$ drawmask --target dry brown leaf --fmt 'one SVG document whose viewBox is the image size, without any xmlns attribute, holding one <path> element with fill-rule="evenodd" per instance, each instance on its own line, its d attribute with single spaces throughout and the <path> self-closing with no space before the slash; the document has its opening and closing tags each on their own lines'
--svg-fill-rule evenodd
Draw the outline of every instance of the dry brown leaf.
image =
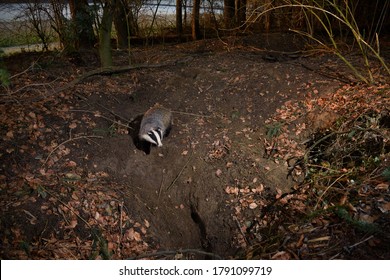
<svg viewBox="0 0 390 280">
<path fill-rule="evenodd" d="M 377 207 L 383 212 L 381 213 L 386 213 L 390 211 L 390 202 L 385 203 L 381 204 Z"/>
<path fill-rule="evenodd" d="M 251 209 L 254 209 L 258 207 L 258 205 L 254 202 L 253 202 L 249 204 L 249 208 Z"/>
<path fill-rule="evenodd" d="M 14 136 L 13 131 L 9 131 L 6 133 L 6 137 L 9 138 L 6 140 L 14 138 Z"/>
<path fill-rule="evenodd" d="M 265 185 L 261 184 L 255 188 L 253 188 L 250 190 L 254 193 L 260 193 L 264 191 L 264 186 Z"/>
<path fill-rule="evenodd" d="M 304 234 L 301 234 L 299 239 L 296 244 L 296 248 L 301 248 L 303 244 L 304 236 L 305 238 Z"/>
<path fill-rule="evenodd" d="M 78 223 L 76 219 L 75 219 L 71 221 L 68 227 L 67 225 L 65 228 L 70 229 L 71 229 L 76 227 Z"/>
<path fill-rule="evenodd" d="M 389 188 L 389 184 L 387 183 L 381 183 L 377 185 L 376 185 L 375 189 L 384 190 L 390 189 Z"/>
</svg>

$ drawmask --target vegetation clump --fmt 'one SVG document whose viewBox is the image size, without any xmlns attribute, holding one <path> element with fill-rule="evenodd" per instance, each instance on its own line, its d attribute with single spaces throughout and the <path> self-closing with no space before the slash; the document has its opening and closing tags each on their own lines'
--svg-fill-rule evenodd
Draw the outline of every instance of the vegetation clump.
<svg viewBox="0 0 390 280">
<path fill-rule="evenodd" d="M 360 255 L 364 250 L 366 258 L 386 258 L 386 251 L 390 240 L 388 219 L 390 208 L 389 172 L 390 168 L 390 143 L 389 100 L 388 96 L 390 89 L 388 85 L 370 86 L 347 86 L 328 96 L 322 96 L 287 106 L 279 114 L 274 116 L 269 126 L 274 122 L 280 127 L 281 120 L 284 124 L 281 130 L 290 131 L 289 135 L 303 135 L 310 140 L 302 141 L 295 151 L 284 145 L 283 133 L 273 137 L 273 152 L 271 159 L 285 159 L 288 164 L 288 175 L 297 182 L 292 192 L 278 195 L 263 211 L 262 217 L 280 234 L 271 239 L 265 238 L 251 246 L 247 252 L 250 256 L 262 258 L 272 256 L 276 258 L 317 258 L 321 259 L 344 258 L 353 258 L 354 254 Z M 341 251 L 339 247 L 344 241 L 346 231 L 351 240 L 355 240 L 360 249 L 352 250 L 353 246 Z M 266 236 L 264 232 L 269 230 L 269 226 L 263 228 L 259 222 L 255 231 L 251 226 L 252 234 Z M 383 246 L 383 251 L 378 255 L 372 252 L 379 246 Z M 259 252 L 258 248 L 266 248 L 270 246 L 274 249 Z"/>
</svg>

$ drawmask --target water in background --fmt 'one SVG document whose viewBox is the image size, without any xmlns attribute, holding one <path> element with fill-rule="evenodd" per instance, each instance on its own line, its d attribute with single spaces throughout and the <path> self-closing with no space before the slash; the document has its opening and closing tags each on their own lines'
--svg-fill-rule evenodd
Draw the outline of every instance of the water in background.
<svg viewBox="0 0 390 280">
<path fill-rule="evenodd" d="M 26 15 L 29 5 L 30 4 L 24 3 L 9 3 L 5 4 L 0 4 L 0 21 L 6 22 L 15 21 L 24 21 L 28 19 L 27 15 Z M 64 9 L 63 14 L 64 16 L 69 18 L 70 16 L 69 6 L 67 4 Z M 40 5 L 42 5 L 44 9 L 49 9 L 50 5 L 47 3 L 43 3 Z"/>
<path fill-rule="evenodd" d="M 26 12 L 28 7 L 28 3 L 9 3 L 5 4 L 0 4 L 0 21 L 20 21 L 27 20 Z M 156 0 L 149 0 L 143 5 L 142 9 L 142 13 L 149 14 L 153 14 L 158 6 L 157 14 L 162 15 L 169 15 L 175 14 L 175 0 Z M 222 10 L 223 1 L 217 1 L 213 1 L 214 9 L 215 13 L 220 14 Z M 201 6 L 201 10 L 205 11 L 210 10 L 210 1 L 203 0 Z M 64 7 L 63 14 L 66 18 L 70 18 L 70 13 L 69 6 L 67 3 Z M 50 4 L 46 3 L 42 3 L 43 8 L 50 10 Z M 187 9 L 190 14 L 191 9 L 191 2 L 187 8 Z"/>
</svg>

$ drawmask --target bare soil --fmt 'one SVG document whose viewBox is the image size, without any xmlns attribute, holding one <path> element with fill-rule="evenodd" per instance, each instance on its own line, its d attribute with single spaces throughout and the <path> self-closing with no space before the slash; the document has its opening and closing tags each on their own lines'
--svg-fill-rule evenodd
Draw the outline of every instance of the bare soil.
<svg viewBox="0 0 390 280">
<path fill-rule="evenodd" d="M 91 51 L 67 59 L 56 53 L 44 54 L 35 53 L 15 55 L 6 59 L 6 64 L 13 78 L 12 96 L 3 92 L 2 119 L 1 185 L 0 258 L 62 259 L 155 257 L 162 251 L 181 259 L 180 250 L 185 251 L 185 258 L 247 258 L 243 252 L 243 242 L 242 228 L 261 214 L 261 207 L 240 204 L 240 200 L 229 195 L 229 188 L 260 190 L 257 195 L 269 201 L 278 194 L 288 192 L 298 184 L 287 177 L 287 165 L 266 157 L 264 142 L 269 130 L 266 121 L 287 103 L 301 102 L 307 98 L 325 95 L 334 91 L 353 79 L 346 68 L 330 54 L 304 51 L 304 43 L 299 37 L 280 35 L 222 40 L 215 39 L 168 46 L 159 46 L 132 49 L 130 57 L 126 52 L 114 51 L 114 60 L 117 65 L 126 65 L 130 60 L 133 65 L 161 65 L 161 67 L 146 67 L 112 75 L 96 75 L 83 80 L 71 88 L 57 91 L 81 74 L 99 67 L 97 56 Z M 139 120 L 143 113 L 156 103 L 172 109 L 174 117 L 174 125 L 162 148 L 153 147 L 148 155 L 134 145 Z M 244 218 L 237 219 L 237 206 L 245 210 Z M 308 134 L 296 136 L 297 141 L 306 141 Z M 373 253 L 368 258 L 380 258 Z M 363 255 L 352 256 L 344 258 L 358 258 Z"/>
</svg>

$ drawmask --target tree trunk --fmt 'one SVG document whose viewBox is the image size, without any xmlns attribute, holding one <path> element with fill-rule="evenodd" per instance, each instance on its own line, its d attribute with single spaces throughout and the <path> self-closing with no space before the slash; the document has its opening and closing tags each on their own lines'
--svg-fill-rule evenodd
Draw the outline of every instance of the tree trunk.
<svg viewBox="0 0 390 280">
<path fill-rule="evenodd" d="M 192 29 L 192 39 L 194 40 L 198 40 L 200 37 L 199 16 L 200 18 L 200 0 L 193 0 L 192 19 L 191 23 Z"/>
<path fill-rule="evenodd" d="M 176 27 L 178 36 L 181 37 L 183 32 L 182 12 L 182 0 L 176 0 Z"/>
<path fill-rule="evenodd" d="M 235 11 L 235 0 L 224 0 L 224 15 L 223 13 L 224 19 L 224 24 L 225 28 L 232 28 L 234 25 L 235 19 L 234 21 Z"/>
<path fill-rule="evenodd" d="M 242 27 L 240 28 L 245 28 L 246 22 L 246 10 L 247 0 L 236 0 L 237 4 L 236 5 L 236 12 L 237 26 Z"/>
<path fill-rule="evenodd" d="M 96 42 L 96 38 L 93 29 L 93 19 L 92 15 L 89 10 L 88 1 L 86 0 L 69 0 L 69 5 L 72 17 L 73 24 L 74 28 L 73 33 L 74 31 L 74 47 L 76 50 L 82 48 L 92 48 Z"/>
<path fill-rule="evenodd" d="M 111 34 L 113 18 L 116 1 L 115 0 L 111 1 L 107 1 L 104 5 L 103 9 L 103 13 L 101 23 L 99 30 L 99 51 L 101 66 L 103 68 L 108 68 L 112 66 L 111 42 Z"/>
<path fill-rule="evenodd" d="M 127 49 L 129 46 L 129 42 L 128 40 L 131 35 L 131 29 L 130 22 L 128 19 L 128 15 L 130 12 L 126 4 L 122 0 L 120 4 L 119 2 L 115 9 L 114 24 L 116 32 L 117 38 L 117 45 L 118 49 Z"/>
</svg>

